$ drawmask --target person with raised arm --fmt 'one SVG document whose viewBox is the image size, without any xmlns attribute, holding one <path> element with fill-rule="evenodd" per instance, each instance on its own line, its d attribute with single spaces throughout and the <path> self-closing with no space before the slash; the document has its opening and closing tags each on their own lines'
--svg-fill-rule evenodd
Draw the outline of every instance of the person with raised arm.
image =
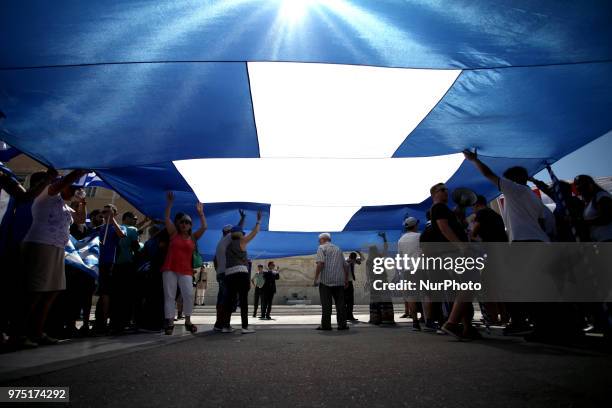
<svg viewBox="0 0 612 408">
<path fill-rule="evenodd" d="M 44 329 L 48 313 L 59 292 L 66 289 L 66 283 L 64 257 L 64 249 L 69 240 L 69 231 L 73 218 L 74 211 L 66 202 L 72 198 L 78 188 L 72 185 L 87 171 L 79 170 L 74 170 L 67 175 L 57 179 L 36 196 L 31 207 L 32 217 L 32 224 L 23 241 L 22 248 L 23 265 L 27 278 L 27 289 L 29 296 L 29 310 L 25 321 L 28 341 L 32 346 L 57 343 L 57 340 L 44 333 Z"/>
<path fill-rule="evenodd" d="M 107 322 L 110 317 L 111 323 L 111 330 L 117 333 L 121 332 L 121 328 L 117 327 L 117 306 L 113 304 L 116 299 L 116 289 L 113 284 L 117 249 L 120 240 L 125 237 L 125 229 L 120 226 L 115 218 L 117 214 L 117 207 L 113 204 L 108 204 L 103 207 L 102 215 L 105 223 L 98 229 L 98 236 L 100 242 L 98 288 L 98 301 L 96 305 L 94 331 L 98 334 L 107 334 L 109 329 Z"/>
<path fill-rule="evenodd" d="M 185 318 L 185 327 L 192 333 L 197 332 L 197 327 L 190 321 L 193 308 L 193 291 L 192 287 L 193 271 L 193 255 L 197 248 L 197 240 L 203 235 L 207 228 L 207 224 L 203 209 L 203 204 L 199 202 L 196 205 L 196 210 L 200 220 L 200 228 L 192 233 L 192 221 L 188 214 L 184 214 L 172 221 L 171 212 L 174 201 L 174 196 L 173 192 L 167 192 L 167 203 L 165 211 L 165 226 L 170 238 L 166 257 L 161 269 L 162 273 L 164 297 L 164 313 L 166 321 L 165 330 L 165 335 L 172 335 L 174 327 L 174 317 L 176 313 L 176 306 L 175 299 L 178 286 L 182 295 Z"/>
<path fill-rule="evenodd" d="M 465 159 L 472 162 L 484 177 L 494 184 L 504 196 L 503 213 L 506 227 L 510 242 L 549 242 L 550 238 L 545 230 L 546 220 L 551 212 L 541 201 L 527 184 L 529 177 L 528 171 L 524 167 L 516 166 L 506 169 L 501 178 L 496 174 L 485 164 L 480 160 L 476 151 L 464 150 Z M 533 306 L 516 302 L 508 303 L 511 322 L 504 330 L 504 335 L 521 335 L 529 333 L 531 329 L 527 322 L 528 314 L 533 315 Z"/>
<path fill-rule="evenodd" d="M 359 251 L 355 252 L 351 252 L 346 260 L 349 269 L 348 276 L 348 286 L 346 287 L 344 295 L 347 321 L 354 323 L 359 321 L 354 315 L 354 283 L 356 280 L 355 269 L 355 265 L 360 265 L 363 259 Z"/>
<path fill-rule="evenodd" d="M 216 273 L 216 278 L 218 285 L 218 292 L 216 306 L 216 321 L 213 327 L 213 331 L 220 332 L 223 330 L 223 324 L 225 317 L 225 312 L 224 307 L 227 296 L 227 289 L 225 283 L 226 253 L 227 248 L 231 241 L 231 231 L 234 225 L 228 224 L 223 227 L 222 232 L 222 237 L 217 244 L 215 252 L 214 265 Z M 240 219 L 237 225 L 242 229 L 244 226 L 246 215 L 245 210 L 239 209 Z"/>
<path fill-rule="evenodd" d="M 525 168 L 518 166 L 508 168 L 501 178 L 479 159 L 476 151 L 464 150 L 464 155 L 467 160 L 472 162 L 485 178 L 492 182 L 504 196 L 504 204 L 503 208 L 510 241 L 541 241 L 546 242 L 551 241 L 543 228 L 546 217 L 546 211 L 550 212 L 527 184 L 529 176 Z"/>
<path fill-rule="evenodd" d="M 233 331 L 230 325 L 232 310 L 235 298 L 238 297 L 241 313 L 242 334 L 249 334 L 255 331 L 249 328 L 248 319 L 248 293 L 250 289 L 250 275 L 248 265 L 247 245 L 253 240 L 260 230 L 262 213 L 258 210 L 256 224 L 250 233 L 246 235 L 241 226 L 236 226 L 231 229 L 231 241 L 226 249 L 225 272 L 225 283 L 227 287 L 227 294 L 224 308 L 225 314 L 225 318 L 222 331 L 229 334 Z"/>
<path fill-rule="evenodd" d="M 20 346 L 37 346 L 26 338 L 24 325 L 27 306 L 23 303 L 26 297 L 21 283 L 22 274 L 17 272 L 22 269 L 21 258 L 21 247 L 23 240 L 30 228 L 32 221 L 31 209 L 34 199 L 56 180 L 58 174 L 56 170 L 52 168 L 30 175 L 28 191 L 23 187 L 11 170 L 0 163 L 0 263 L 7 273 L 2 274 L 0 284 L 0 332 L 9 334 L 10 342 Z"/>
</svg>

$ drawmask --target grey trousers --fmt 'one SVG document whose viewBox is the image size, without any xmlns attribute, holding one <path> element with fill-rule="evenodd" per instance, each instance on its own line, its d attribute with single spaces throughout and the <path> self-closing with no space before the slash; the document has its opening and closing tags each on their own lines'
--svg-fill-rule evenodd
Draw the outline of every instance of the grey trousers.
<svg viewBox="0 0 612 408">
<path fill-rule="evenodd" d="M 319 290 L 322 309 L 321 328 L 331 328 L 332 300 L 335 304 L 337 321 L 338 327 L 346 327 L 346 310 L 344 300 L 344 286 L 328 286 L 323 284 L 319 284 Z"/>
</svg>

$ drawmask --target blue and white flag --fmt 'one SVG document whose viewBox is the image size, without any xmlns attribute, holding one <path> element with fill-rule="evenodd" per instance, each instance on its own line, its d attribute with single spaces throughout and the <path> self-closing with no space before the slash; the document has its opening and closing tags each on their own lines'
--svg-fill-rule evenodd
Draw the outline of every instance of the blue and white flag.
<svg viewBox="0 0 612 408">
<path fill-rule="evenodd" d="M 204 202 L 209 231 L 197 244 L 207 260 L 213 258 L 223 225 L 237 223 L 239 208 L 247 211 L 247 228 L 257 212 L 262 210 L 261 231 L 248 249 L 271 258 L 314 253 L 320 232 L 330 232 L 342 250 L 355 250 L 379 241 L 378 232 L 386 231 L 390 240 L 400 239 L 403 216 L 408 212 L 425 224 L 427 209 L 431 208 L 430 186 L 443 181 L 450 190 L 464 186 L 491 200 L 500 192 L 466 162 L 461 151 L 476 148 L 485 164 L 498 174 L 513 166 L 523 166 L 530 176 L 539 172 L 545 162 L 553 163 L 612 129 L 612 45 L 611 1 L 502 1 L 302 0 L 199 2 L 195 11 L 192 2 L 127 2 L 123 0 L 88 2 L 86 11 L 78 1 L 37 2 L 37 7 L 12 7 L 10 17 L 2 20 L 3 42 L 0 66 L 0 106 L 7 114 L 0 130 L 0 138 L 25 153 L 59 169 L 91 168 L 144 215 L 163 218 L 165 191 L 175 191 L 174 209 L 196 217 L 195 201 Z M 228 180 L 239 180 L 240 189 L 228 187 Z"/>
<path fill-rule="evenodd" d="M 80 241 L 71 236 L 69 241 L 65 248 L 65 263 L 82 271 L 88 274 L 95 279 L 98 280 L 98 265 L 100 248 L 99 247 L 99 236 L 94 236 L 88 237 Z"/>
<path fill-rule="evenodd" d="M 91 172 L 86 174 L 72 184 L 75 186 L 82 187 L 103 187 L 109 189 L 113 189 L 109 185 L 102 180 L 95 172 Z"/>
</svg>

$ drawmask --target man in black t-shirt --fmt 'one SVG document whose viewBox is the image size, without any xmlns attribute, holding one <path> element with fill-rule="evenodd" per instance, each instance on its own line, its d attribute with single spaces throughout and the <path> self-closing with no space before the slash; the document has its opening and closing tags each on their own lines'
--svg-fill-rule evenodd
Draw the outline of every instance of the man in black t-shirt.
<svg viewBox="0 0 612 408">
<path fill-rule="evenodd" d="M 487 201 L 484 196 L 478 195 L 475 203 L 473 206 L 474 220 L 472 224 L 471 235 L 472 240 L 479 240 L 483 242 L 507 242 L 508 238 L 503 219 L 497 212 L 487 206 Z M 486 325 L 501 324 L 500 315 L 504 321 L 506 313 L 504 304 L 500 302 L 481 302 L 480 307 Z"/>
<path fill-rule="evenodd" d="M 473 207 L 473 211 L 475 215 L 471 236 L 474 238 L 479 237 L 482 242 L 507 242 L 508 238 L 505 230 L 505 226 L 502 217 L 496 212 L 487 206 L 487 201 L 485 197 L 481 195 L 478 195 L 477 200 Z"/>
<path fill-rule="evenodd" d="M 447 242 L 454 241 L 467 242 L 467 236 L 463 227 L 452 210 L 447 206 L 448 200 L 448 189 L 444 184 L 440 183 L 432 187 L 432 194 L 433 204 L 431 208 L 432 232 L 431 242 Z"/>
<path fill-rule="evenodd" d="M 435 242 L 467 242 L 467 236 L 463 227 L 454 213 L 447 207 L 448 199 L 448 189 L 443 183 L 439 183 L 431 187 L 430 191 L 433 203 L 431 210 L 432 228 L 432 239 Z M 472 325 L 473 310 L 472 303 L 473 294 L 466 292 L 459 292 L 456 296 L 450 313 L 447 321 L 441 328 L 444 332 L 460 339 L 469 339 L 480 338 L 480 335 Z M 461 321 L 463 327 L 459 326 Z"/>
</svg>

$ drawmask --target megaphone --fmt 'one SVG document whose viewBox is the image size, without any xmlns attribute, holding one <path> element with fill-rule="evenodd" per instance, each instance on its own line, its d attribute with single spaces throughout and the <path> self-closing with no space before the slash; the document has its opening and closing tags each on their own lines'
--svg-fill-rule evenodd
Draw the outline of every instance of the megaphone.
<svg viewBox="0 0 612 408">
<path fill-rule="evenodd" d="M 460 187 L 455 189 L 452 193 L 452 200 L 458 207 L 462 208 L 466 208 L 472 206 L 476 203 L 477 199 L 476 193 L 469 189 L 464 187 Z"/>
</svg>

